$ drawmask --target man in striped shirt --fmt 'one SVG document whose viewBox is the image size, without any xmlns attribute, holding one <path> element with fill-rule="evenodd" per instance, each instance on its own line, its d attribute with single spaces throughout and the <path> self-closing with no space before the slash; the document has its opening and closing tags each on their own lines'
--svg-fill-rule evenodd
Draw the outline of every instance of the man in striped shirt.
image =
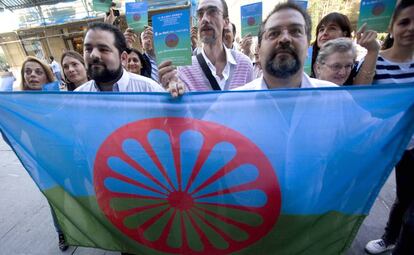
<svg viewBox="0 0 414 255">
<path fill-rule="evenodd" d="M 158 70 L 158 65 L 156 59 L 153 40 L 153 32 L 152 27 L 146 27 L 144 31 L 142 32 L 140 37 L 141 39 L 141 44 L 144 51 L 143 55 L 147 62 L 150 63 L 151 69 L 151 78 L 154 80 L 158 82 L 159 81 Z"/>
<path fill-rule="evenodd" d="M 226 90 L 235 88 L 250 82 L 253 78 L 253 67 L 250 61 L 246 56 L 239 52 L 230 50 L 225 47 L 223 41 L 223 29 L 229 24 L 228 9 L 225 0 L 201 0 L 199 4 L 197 12 L 198 22 L 200 26 L 198 30 L 200 39 L 204 43 L 199 57 L 193 56 L 191 66 L 180 67 L 177 69 L 173 66 L 171 61 L 166 61 L 160 64 L 159 71 L 160 83 L 171 91 L 173 95 L 183 94 L 184 90 L 191 91 Z M 199 61 L 200 57 L 205 61 L 207 68 L 202 68 Z M 211 72 L 212 77 L 208 79 L 206 73 Z"/>
</svg>

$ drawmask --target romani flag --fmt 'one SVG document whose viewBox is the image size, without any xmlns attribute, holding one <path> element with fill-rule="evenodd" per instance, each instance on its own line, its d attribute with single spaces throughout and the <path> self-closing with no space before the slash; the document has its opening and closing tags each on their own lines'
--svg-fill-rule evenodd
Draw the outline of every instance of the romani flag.
<svg viewBox="0 0 414 255">
<path fill-rule="evenodd" d="M 0 128 L 24 166 L 55 210 L 69 244 L 141 254 L 193 254 L 197 255 L 246 254 L 340 254 L 347 250 L 386 179 L 406 148 L 414 129 L 414 86 L 412 85 L 313 89 L 285 89 L 269 91 L 189 93 L 177 99 L 163 93 L 104 93 L 28 92 L 0 93 Z"/>
</svg>

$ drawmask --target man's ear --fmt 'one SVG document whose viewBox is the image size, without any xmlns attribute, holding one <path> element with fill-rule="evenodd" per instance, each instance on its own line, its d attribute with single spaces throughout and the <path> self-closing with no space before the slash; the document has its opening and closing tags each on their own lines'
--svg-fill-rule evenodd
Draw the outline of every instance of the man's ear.
<svg viewBox="0 0 414 255">
<path fill-rule="evenodd" d="M 127 51 L 123 51 L 121 55 L 121 62 L 124 67 L 125 67 L 127 63 L 128 55 L 126 52 Z"/>
<path fill-rule="evenodd" d="M 227 18 L 224 18 L 224 27 L 228 26 L 230 22 L 229 19 L 229 17 L 225 17 Z"/>
<path fill-rule="evenodd" d="M 320 65 L 317 63 L 315 63 L 314 66 L 314 71 L 317 79 L 319 77 L 320 73 L 320 71 L 321 65 Z"/>
</svg>

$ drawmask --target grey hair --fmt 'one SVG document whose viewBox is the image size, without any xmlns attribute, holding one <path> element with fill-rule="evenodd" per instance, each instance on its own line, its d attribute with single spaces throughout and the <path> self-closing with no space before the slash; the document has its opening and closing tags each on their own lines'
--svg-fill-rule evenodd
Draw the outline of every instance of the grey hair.
<svg viewBox="0 0 414 255">
<path fill-rule="evenodd" d="M 357 54 L 357 52 L 355 47 L 351 39 L 346 37 L 342 37 L 340 38 L 334 39 L 327 42 L 322 46 L 320 50 L 316 59 L 316 63 L 320 64 L 324 63 L 327 57 L 336 52 L 343 53 L 350 51 L 352 52 L 353 58 L 355 61 Z"/>
</svg>

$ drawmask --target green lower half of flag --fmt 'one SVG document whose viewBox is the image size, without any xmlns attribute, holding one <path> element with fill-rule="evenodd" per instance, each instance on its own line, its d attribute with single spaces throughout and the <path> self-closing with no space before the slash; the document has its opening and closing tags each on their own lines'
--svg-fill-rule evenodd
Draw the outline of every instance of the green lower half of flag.
<svg viewBox="0 0 414 255">
<path fill-rule="evenodd" d="M 277 255 L 312 254 L 329 255 L 346 253 L 366 215 L 348 215 L 338 212 L 330 212 L 319 215 L 280 215 L 274 228 L 259 241 L 233 254 L 256 254 Z M 69 244 L 75 246 L 94 247 L 108 250 L 130 252 L 142 255 L 149 254 L 153 255 L 160 254 L 167 254 L 147 247 L 130 238 L 119 230 L 111 223 L 101 211 L 94 196 L 80 197 L 74 197 L 60 188 L 54 188 L 44 191 L 44 193 L 54 208 L 59 222 Z M 202 249 L 202 243 L 197 239 L 191 238 L 195 243 L 189 244 L 196 250 Z M 245 217 L 247 215 L 232 215 L 232 218 Z M 229 235 L 238 235 L 234 232 L 229 231 Z M 160 228 L 153 233 L 163 232 Z M 158 224 L 161 228 L 164 224 Z M 261 222 L 255 220 L 251 222 Z"/>
</svg>

